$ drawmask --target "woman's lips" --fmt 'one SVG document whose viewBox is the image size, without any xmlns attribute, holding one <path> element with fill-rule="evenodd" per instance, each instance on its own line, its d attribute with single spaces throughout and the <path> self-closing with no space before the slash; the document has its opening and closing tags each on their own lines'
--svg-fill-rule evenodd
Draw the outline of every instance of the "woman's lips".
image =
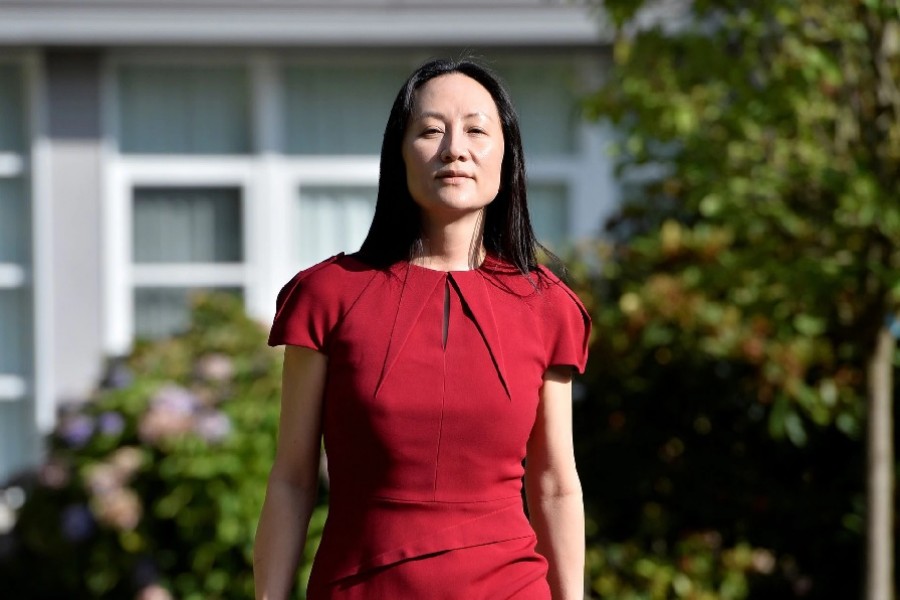
<svg viewBox="0 0 900 600">
<path fill-rule="evenodd" d="M 461 183 L 472 178 L 471 176 L 465 173 L 456 171 L 440 172 L 436 176 L 437 179 L 445 183 L 452 184 Z"/>
</svg>

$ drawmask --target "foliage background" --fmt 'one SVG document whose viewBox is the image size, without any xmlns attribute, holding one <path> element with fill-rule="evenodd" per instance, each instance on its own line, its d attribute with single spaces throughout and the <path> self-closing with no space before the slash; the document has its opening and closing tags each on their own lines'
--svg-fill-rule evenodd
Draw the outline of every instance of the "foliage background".
<svg viewBox="0 0 900 600">
<path fill-rule="evenodd" d="M 610 243 L 599 250 L 604 273 L 579 289 L 591 303 L 598 333 L 576 423 L 592 524 L 590 535 L 593 592 L 612 598 L 848 598 L 861 596 L 864 552 L 866 369 L 878 333 L 900 302 L 900 2 L 878 0 L 737 2 L 726 0 L 643 2 L 609 0 L 602 3 L 620 26 L 607 83 L 587 105 L 595 117 L 614 121 L 620 133 L 619 176 L 631 193 L 621 214 L 608 225 Z"/>
<path fill-rule="evenodd" d="M 239 301 L 228 294 L 198 297 L 188 332 L 172 339 L 142 345 L 123 363 L 112 365 L 104 384 L 90 401 L 63 414 L 52 439 L 49 461 L 34 475 L 18 482 L 28 494 L 13 534 L 0 538 L 0 577 L 5 595 L 25 600 L 116 598 L 223 600 L 253 598 L 252 543 L 275 446 L 280 390 L 281 353 L 266 346 L 264 328 L 247 318 Z M 325 516 L 324 497 L 313 517 L 300 581 L 308 577 L 308 563 L 317 546 Z"/>
<path fill-rule="evenodd" d="M 572 263 L 570 280 L 590 308 L 595 324 L 590 363 L 577 388 L 576 440 L 588 514 L 589 596 L 621 600 L 859 597 L 864 555 L 866 365 L 876 333 L 900 303 L 900 92 L 900 4 L 884 0 L 793 0 L 662 2 L 662 12 L 638 14 L 644 2 L 608 0 L 603 4 L 621 27 L 605 85 L 585 106 L 596 118 L 612 121 L 621 133 L 618 159 L 627 202 L 608 226 L 606 241 Z M 15 531 L 0 538 L 0 582 L 18 598 L 250 598 L 250 548 L 274 445 L 280 355 L 264 347 L 264 332 L 229 297 L 201 300 L 186 335 L 145 346 L 114 369 L 92 401 L 62 416 L 50 459 L 39 472 L 14 483 L 28 493 Z M 314 517 L 307 560 L 315 548 L 324 515 L 321 506 Z"/>
</svg>

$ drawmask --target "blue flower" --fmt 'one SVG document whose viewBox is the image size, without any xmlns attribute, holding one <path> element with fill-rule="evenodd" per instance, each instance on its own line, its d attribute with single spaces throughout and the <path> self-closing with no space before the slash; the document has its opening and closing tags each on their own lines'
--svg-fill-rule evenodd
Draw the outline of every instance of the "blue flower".
<svg viewBox="0 0 900 600">
<path fill-rule="evenodd" d="M 227 355 L 215 353 L 203 356 L 197 362 L 195 366 L 195 372 L 198 377 L 203 380 L 215 383 L 221 383 L 229 381 L 234 377 L 235 369 L 232 359 Z"/>
<path fill-rule="evenodd" d="M 60 424 L 58 429 L 58 433 L 61 439 L 70 446 L 75 448 L 79 448 L 85 445 L 90 439 L 94 432 L 95 427 L 94 420 L 89 416 L 80 414 L 76 414 L 65 418 Z"/>
<path fill-rule="evenodd" d="M 192 414 L 199 404 L 197 396 L 190 391 L 180 386 L 173 384 L 167 384 L 158 389 L 151 399 L 152 408 L 170 413 L 187 415 Z"/>
<path fill-rule="evenodd" d="M 101 414 L 98 419 L 98 428 L 101 433 L 108 436 L 117 436 L 123 432 L 125 425 L 125 419 L 119 412 L 109 411 Z"/>
<path fill-rule="evenodd" d="M 197 434 L 208 442 L 215 443 L 223 440 L 231 433 L 232 427 L 231 422 L 228 416 L 222 412 L 210 410 L 200 413 L 195 419 L 194 426 L 194 430 Z"/>
<path fill-rule="evenodd" d="M 64 508 L 60 516 L 60 527 L 65 538 L 72 542 L 80 542 L 88 538 L 93 532 L 95 528 L 95 522 L 91 512 L 88 507 L 82 504 L 73 504 Z"/>
<path fill-rule="evenodd" d="M 128 366 L 123 358 L 116 358 L 111 360 L 108 365 L 101 385 L 105 388 L 110 389 L 122 389 L 131 385 L 134 380 L 134 374 Z"/>
</svg>

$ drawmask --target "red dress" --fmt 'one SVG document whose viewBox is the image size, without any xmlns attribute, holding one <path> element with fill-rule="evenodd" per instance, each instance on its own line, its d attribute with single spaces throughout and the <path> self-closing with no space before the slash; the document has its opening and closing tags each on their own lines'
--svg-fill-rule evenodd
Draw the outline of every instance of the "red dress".
<svg viewBox="0 0 900 600">
<path fill-rule="evenodd" d="M 322 425 L 330 479 L 329 514 L 306 592 L 310 600 L 426 599 L 431 600 L 550 600 L 545 559 L 534 551 L 535 536 L 522 507 L 521 484 L 527 439 L 534 424 L 542 376 L 551 365 L 569 365 L 584 370 L 590 319 L 574 293 L 542 266 L 529 281 L 508 264 L 490 257 L 476 270 L 444 273 L 401 262 L 387 269 L 374 269 L 352 256 L 340 254 L 297 274 L 279 293 L 269 345 L 288 344 L 313 348 L 328 355 Z M 446 341 L 443 327 L 447 293 L 450 299 Z"/>
</svg>

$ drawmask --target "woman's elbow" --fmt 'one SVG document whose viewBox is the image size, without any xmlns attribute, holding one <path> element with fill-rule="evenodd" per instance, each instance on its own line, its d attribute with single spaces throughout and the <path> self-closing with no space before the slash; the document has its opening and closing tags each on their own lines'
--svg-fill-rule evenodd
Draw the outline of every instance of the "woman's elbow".
<svg viewBox="0 0 900 600">
<path fill-rule="evenodd" d="M 562 471 L 545 471 L 541 473 L 526 472 L 526 494 L 535 500 L 542 501 L 547 500 L 554 501 L 562 499 L 582 499 L 582 487 L 577 471 L 573 468 Z"/>
<path fill-rule="evenodd" d="M 314 494 L 318 491 L 319 477 L 319 470 L 318 466 L 306 465 L 302 466 L 286 464 L 276 460 L 269 473 L 268 482 L 269 487 L 276 487 L 293 491 L 295 493 L 310 494 Z"/>
</svg>

